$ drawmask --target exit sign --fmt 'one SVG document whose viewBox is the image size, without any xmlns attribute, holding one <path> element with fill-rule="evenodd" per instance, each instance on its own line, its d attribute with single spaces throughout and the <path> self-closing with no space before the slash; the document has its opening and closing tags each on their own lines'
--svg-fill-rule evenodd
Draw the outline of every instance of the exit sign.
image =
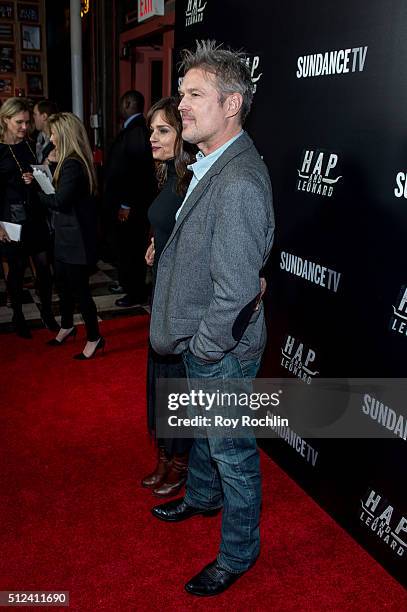
<svg viewBox="0 0 407 612">
<path fill-rule="evenodd" d="M 138 0 L 138 21 L 140 22 L 157 15 L 164 15 L 164 0 Z"/>
</svg>

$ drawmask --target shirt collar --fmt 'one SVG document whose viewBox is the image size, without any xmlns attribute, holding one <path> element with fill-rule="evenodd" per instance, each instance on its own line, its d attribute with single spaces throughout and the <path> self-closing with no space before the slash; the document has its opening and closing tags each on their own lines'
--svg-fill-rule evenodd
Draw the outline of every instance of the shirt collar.
<svg viewBox="0 0 407 612">
<path fill-rule="evenodd" d="M 229 140 L 220 147 L 208 155 L 206 157 L 200 150 L 196 156 L 196 162 L 192 164 L 188 165 L 188 170 L 189 169 L 193 172 L 195 177 L 199 182 L 202 178 L 210 168 L 230 145 L 242 135 L 243 131 L 242 129 L 238 134 Z"/>
<path fill-rule="evenodd" d="M 123 125 L 123 129 L 127 127 L 128 125 L 134 118 L 139 116 L 143 114 L 141 113 L 137 113 L 132 115 L 126 119 Z"/>
</svg>

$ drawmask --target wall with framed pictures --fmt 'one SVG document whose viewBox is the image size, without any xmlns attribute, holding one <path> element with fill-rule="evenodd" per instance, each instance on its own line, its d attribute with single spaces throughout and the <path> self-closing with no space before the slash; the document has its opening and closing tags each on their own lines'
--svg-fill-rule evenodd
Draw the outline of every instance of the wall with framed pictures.
<svg viewBox="0 0 407 612">
<path fill-rule="evenodd" d="M 45 0 L 30 0 L 23 2 L 16 0 L 0 0 L 0 101 L 15 95 L 27 96 L 34 100 L 46 97 L 48 92 L 47 71 L 45 13 Z"/>
</svg>

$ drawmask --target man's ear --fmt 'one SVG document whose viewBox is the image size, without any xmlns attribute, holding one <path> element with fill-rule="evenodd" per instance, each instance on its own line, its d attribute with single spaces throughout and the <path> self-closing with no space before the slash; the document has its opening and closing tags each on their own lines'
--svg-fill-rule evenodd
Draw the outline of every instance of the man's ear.
<svg viewBox="0 0 407 612">
<path fill-rule="evenodd" d="M 231 94 L 227 97 L 226 104 L 227 117 L 231 117 L 235 116 L 240 112 L 243 102 L 243 98 L 241 94 L 236 92 Z"/>
</svg>

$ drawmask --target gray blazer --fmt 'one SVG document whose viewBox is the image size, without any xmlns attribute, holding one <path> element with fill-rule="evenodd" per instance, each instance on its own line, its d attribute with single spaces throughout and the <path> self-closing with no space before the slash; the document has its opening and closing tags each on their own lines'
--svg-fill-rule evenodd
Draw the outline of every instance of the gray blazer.
<svg viewBox="0 0 407 612">
<path fill-rule="evenodd" d="M 255 301 L 260 291 L 259 273 L 265 264 L 272 246 L 274 227 L 271 185 L 267 169 L 248 135 L 244 133 L 229 146 L 198 183 L 185 202 L 169 239 L 159 260 L 151 318 L 150 337 L 154 350 L 161 354 L 179 354 L 189 347 L 193 354 L 204 361 L 215 362 L 229 352 L 244 360 L 254 359 L 260 356 L 264 348 L 266 339 L 263 305 L 258 310 L 254 310 Z"/>
</svg>

